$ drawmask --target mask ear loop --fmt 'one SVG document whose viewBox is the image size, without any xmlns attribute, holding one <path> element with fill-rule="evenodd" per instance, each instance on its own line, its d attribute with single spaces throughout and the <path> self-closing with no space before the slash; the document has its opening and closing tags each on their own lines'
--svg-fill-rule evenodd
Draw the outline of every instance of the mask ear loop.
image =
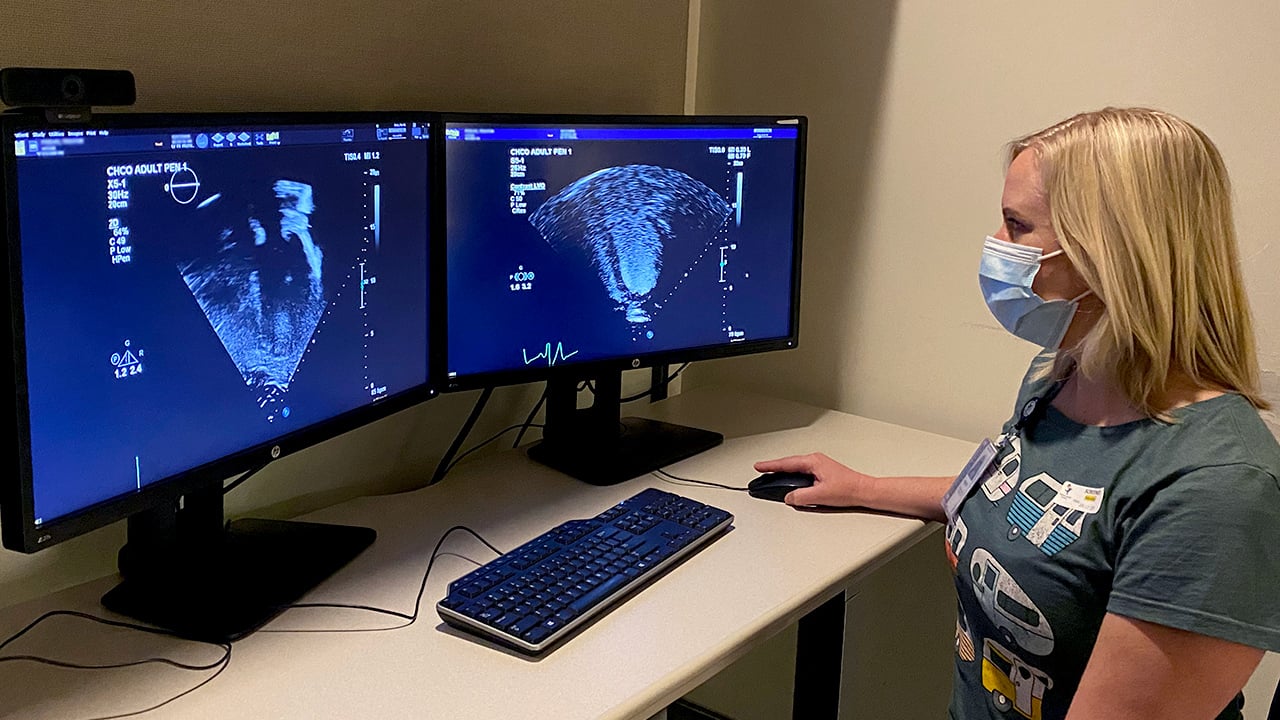
<svg viewBox="0 0 1280 720">
<path fill-rule="evenodd" d="M 1058 250 L 1045 254 L 1041 255 L 1039 259 L 1042 262 L 1065 253 L 1065 249 L 1060 247 Z M 1078 301 L 1093 293 L 1092 289 L 1086 289 L 1086 291 L 1068 301 L 1072 303 L 1078 303 Z"/>
<path fill-rule="evenodd" d="M 1079 307 L 1078 302 L 1083 298 L 1093 293 L 1093 289 L 1087 289 L 1086 291 L 1067 301 L 1049 301 L 1052 302 L 1065 302 L 1075 307 L 1072 312 L 1073 318 Z M 1063 329 L 1062 334 L 1054 348 L 1061 351 L 1061 344 L 1070 326 L 1070 321 Z M 1063 380 L 1073 372 L 1075 363 L 1073 361 L 1073 366 Z"/>
</svg>

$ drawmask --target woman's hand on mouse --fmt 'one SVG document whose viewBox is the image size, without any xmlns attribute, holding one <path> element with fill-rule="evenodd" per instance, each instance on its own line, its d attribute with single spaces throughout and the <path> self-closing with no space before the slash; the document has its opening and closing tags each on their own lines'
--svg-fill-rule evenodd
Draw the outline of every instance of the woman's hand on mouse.
<svg viewBox="0 0 1280 720">
<path fill-rule="evenodd" d="M 814 476 L 814 483 L 811 487 L 795 489 L 786 495 L 785 501 L 788 505 L 797 506 L 818 505 L 836 507 L 850 507 L 862 504 L 859 500 L 862 491 L 871 477 L 847 467 L 821 453 L 811 453 L 757 462 L 753 467 L 760 472 L 804 472 Z"/>
<path fill-rule="evenodd" d="M 820 453 L 813 453 L 757 462 L 754 468 L 760 472 L 799 472 L 811 474 L 815 479 L 812 486 L 791 491 L 784 499 L 787 504 L 795 506 L 818 505 L 837 507 L 861 507 L 925 520 L 946 521 L 941 502 L 944 494 L 954 481 L 955 477 L 880 477 L 868 475 L 849 468 Z"/>
</svg>

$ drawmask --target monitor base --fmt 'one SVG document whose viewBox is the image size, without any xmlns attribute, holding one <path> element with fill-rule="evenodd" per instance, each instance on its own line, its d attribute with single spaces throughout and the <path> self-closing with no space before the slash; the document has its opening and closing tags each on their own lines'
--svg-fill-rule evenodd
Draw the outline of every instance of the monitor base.
<svg viewBox="0 0 1280 720">
<path fill-rule="evenodd" d="M 636 417 L 620 419 L 620 432 L 616 438 L 576 443 L 556 443 L 545 441 L 531 447 L 528 452 L 530 458 L 592 485 L 614 485 L 690 457 L 723 443 L 723 435 L 707 430 Z"/>
<path fill-rule="evenodd" d="M 217 539 L 193 549 L 158 551 L 152 547 L 132 547 L 134 539 L 120 551 L 120 568 L 125 580 L 102 597 L 102 604 L 109 610 L 194 640 L 223 643 L 239 639 L 263 625 L 362 552 L 377 536 L 371 528 L 287 521 L 244 519 L 229 523 Z"/>
</svg>

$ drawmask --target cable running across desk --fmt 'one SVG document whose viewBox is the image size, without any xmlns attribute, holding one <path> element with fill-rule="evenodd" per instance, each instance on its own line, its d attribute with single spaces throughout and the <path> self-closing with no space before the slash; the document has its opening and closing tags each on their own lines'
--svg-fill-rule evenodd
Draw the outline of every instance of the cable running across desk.
<svg viewBox="0 0 1280 720">
<path fill-rule="evenodd" d="M 747 487 L 732 486 L 708 481 L 682 477 L 673 474 L 661 469 L 659 469 L 651 472 L 661 480 L 675 484 L 684 484 L 689 485 L 711 487 L 728 490 L 745 492 L 749 490 Z"/>
<path fill-rule="evenodd" d="M 192 687 L 155 705 L 139 710 L 114 715 L 94 717 L 90 720 L 117 720 L 141 715 L 165 706 L 200 689 L 221 675 L 230 664 L 232 649 L 231 643 L 211 643 L 188 640 L 156 628 L 103 618 L 85 613 L 67 610 L 53 610 L 45 613 L 0 643 L 0 652 L 52 617 L 71 617 L 88 620 L 105 626 L 121 628 L 218 647 L 223 650 L 223 655 L 216 661 L 206 664 L 189 664 L 161 657 L 155 657 L 121 663 L 95 664 L 76 663 L 31 655 L 18 655 L 0 656 L 0 664 L 11 662 L 29 662 L 67 669 L 86 670 L 102 670 L 121 669 L 151 664 L 161 664 L 189 671 L 217 670 L 211 676 Z"/>
<path fill-rule="evenodd" d="M 388 628 L 349 629 L 313 629 L 265 630 L 261 632 L 281 632 L 294 633 L 315 632 L 319 633 L 334 632 L 368 632 L 394 630 L 410 626 L 418 619 L 422 600 L 428 581 L 430 573 L 445 541 L 454 533 L 460 531 L 470 534 L 499 556 L 504 553 L 472 529 L 464 526 L 453 526 L 444 532 L 436 544 L 431 554 L 416 596 L 413 609 L 410 613 L 364 605 L 335 603 L 297 603 L 289 605 L 284 609 L 307 608 L 322 608 L 353 609 L 381 614 L 406 620 L 404 624 Z"/>
<path fill-rule="evenodd" d="M 155 657 L 119 663 L 101 664 L 77 663 L 33 655 L 0 655 L 0 663 L 28 662 L 72 670 L 102 670 L 121 669 L 152 664 L 159 664 L 190 671 L 217 670 L 213 674 L 196 685 L 162 702 L 144 709 L 114 715 L 94 717 L 88 720 L 118 720 L 137 716 L 158 709 L 192 693 L 210 683 L 224 672 L 231 662 L 232 643 L 203 643 L 199 644 L 213 645 L 223 650 L 222 656 L 209 664 L 189 664 L 162 657 Z M 260 632 L 314 632 L 318 633 L 369 632 L 399 629 L 412 625 L 419 617 L 421 603 L 432 567 L 447 539 L 454 533 L 459 531 L 469 533 L 491 550 L 501 556 L 501 551 L 475 531 L 464 526 L 454 526 L 444 532 L 433 549 L 416 596 L 413 611 L 409 613 L 359 604 L 321 603 L 298 603 L 283 608 L 324 608 L 353 609 L 387 615 L 405 620 L 404 624 L 389 628 L 339 629 L 260 630 Z M 51 618 L 62 616 L 84 619 L 106 626 L 126 629 L 193 642 L 157 628 L 103 618 L 81 612 L 68 610 L 53 610 L 45 613 L 0 643 L 0 652 Z"/>
</svg>

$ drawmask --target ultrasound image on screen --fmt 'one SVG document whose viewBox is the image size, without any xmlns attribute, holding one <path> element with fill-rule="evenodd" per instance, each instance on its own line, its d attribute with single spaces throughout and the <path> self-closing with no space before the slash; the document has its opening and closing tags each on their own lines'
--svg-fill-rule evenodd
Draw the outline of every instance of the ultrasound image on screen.
<svg viewBox="0 0 1280 720">
<path fill-rule="evenodd" d="M 731 211 L 725 199 L 701 182 L 677 170 L 647 165 L 630 165 L 603 169 L 577 180 L 548 200 L 529 219 L 556 251 L 587 258 L 606 291 L 631 323 L 648 323 L 660 308 L 652 306 L 654 293 L 661 291 L 660 280 L 678 286 L 671 273 L 662 274 L 664 261 L 680 266 L 682 257 L 708 243 Z"/>
<path fill-rule="evenodd" d="M 18 162 L 19 201 L 33 475 L 37 518 L 46 521 L 422 385 L 427 380 L 427 141 L 342 142 L 335 127 L 332 142 L 288 144 L 290 128 L 276 129 L 286 141 L 281 146 L 128 151 L 31 158 Z"/>
<path fill-rule="evenodd" d="M 324 252 L 312 238 L 309 218 L 315 207 L 311 184 L 281 178 L 264 184 L 254 201 L 239 203 L 220 197 L 212 198 L 199 209 L 208 212 L 208 219 L 200 226 L 202 231 L 217 234 L 217 248 L 178 265 L 181 275 L 248 386 L 258 393 L 257 401 L 262 408 L 285 394 L 327 304 L 325 297 Z"/>
<path fill-rule="evenodd" d="M 448 373 L 457 376 L 515 370 L 786 337 L 791 333 L 796 137 L 733 140 L 630 136 L 625 139 L 504 137 L 501 125 L 495 133 L 446 134 L 448 177 Z"/>
</svg>

